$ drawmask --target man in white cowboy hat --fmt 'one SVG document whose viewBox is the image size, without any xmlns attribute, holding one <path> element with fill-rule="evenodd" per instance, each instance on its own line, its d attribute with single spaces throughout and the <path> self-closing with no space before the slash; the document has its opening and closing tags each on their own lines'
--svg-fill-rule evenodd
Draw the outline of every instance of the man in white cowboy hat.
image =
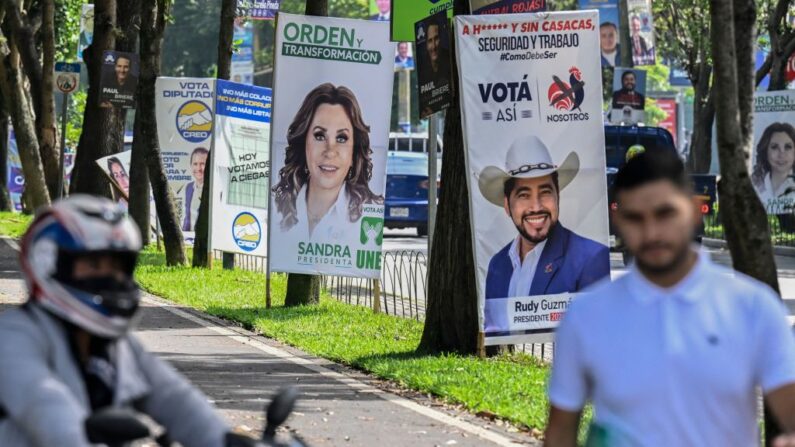
<svg viewBox="0 0 795 447">
<path fill-rule="evenodd" d="M 486 282 L 486 299 L 528 296 L 576 292 L 609 275 L 609 249 L 604 245 L 578 235 L 564 227 L 559 221 L 560 193 L 577 175 L 579 168 L 579 157 L 572 151 L 560 165 L 554 164 L 548 149 L 540 139 L 534 136 L 526 136 L 515 140 L 508 151 L 505 167 L 487 166 L 480 174 L 478 184 L 482 195 L 491 203 L 503 208 L 514 224 L 519 234 L 490 259 Z"/>
</svg>

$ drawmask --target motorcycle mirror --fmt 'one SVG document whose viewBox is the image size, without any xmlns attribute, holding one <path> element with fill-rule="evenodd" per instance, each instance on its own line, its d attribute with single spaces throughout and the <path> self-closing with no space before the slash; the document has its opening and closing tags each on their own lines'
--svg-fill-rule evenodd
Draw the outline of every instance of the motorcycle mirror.
<svg viewBox="0 0 795 447">
<path fill-rule="evenodd" d="M 115 408 L 110 409 L 102 410 L 88 417 L 84 423 L 87 436 L 91 443 L 100 444 L 115 444 L 122 443 L 144 438 L 149 437 L 151 433 L 149 427 L 140 420 L 133 411 Z"/>
<path fill-rule="evenodd" d="M 268 406 L 266 416 L 267 421 L 264 433 L 264 437 L 272 439 L 275 435 L 277 427 L 284 423 L 292 411 L 298 396 L 297 390 L 293 387 L 286 387 L 279 391 Z"/>
</svg>

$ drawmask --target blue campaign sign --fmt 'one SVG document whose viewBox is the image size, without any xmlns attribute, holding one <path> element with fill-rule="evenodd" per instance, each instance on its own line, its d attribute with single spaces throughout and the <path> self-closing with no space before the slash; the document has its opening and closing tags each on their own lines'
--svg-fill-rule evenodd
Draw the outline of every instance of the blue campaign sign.
<svg viewBox="0 0 795 447">
<path fill-rule="evenodd" d="M 670 71 L 669 78 L 669 82 L 671 86 L 684 87 L 691 87 L 691 82 L 686 71 L 680 66 L 674 63 L 670 63 L 669 66 Z"/>
<path fill-rule="evenodd" d="M 219 115 L 239 118 L 266 123 L 270 123 L 271 113 L 272 89 L 264 87 L 242 84 L 224 80 L 218 80 L 216 84 L 216 114 Z"/>
<path fill-rule="evenodd" d="M 80 73 L 81 69 L 81 64 L 79 63 L 55 62 L 55 72 L 76 73 Z"/>
</svg>

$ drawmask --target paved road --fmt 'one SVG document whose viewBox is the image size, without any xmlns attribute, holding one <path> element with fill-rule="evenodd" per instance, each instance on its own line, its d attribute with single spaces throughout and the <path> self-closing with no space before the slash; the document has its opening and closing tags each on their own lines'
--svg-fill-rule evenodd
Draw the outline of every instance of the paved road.
<svg viewBox="0 0 795 447">
<path fill-rule="evenodd" d="M 387 386 L 366 376 L 242 330 L 226 326 L 223 322 L 203 316 L 193 311 L 173 306 L 149 296 L 143 304 L 141 322 L 137 332 L 147 348 L 165 358 L 202 389 L 218 407 L 231 426 L 255 431 L 262 430 L 263 409 L 268 399 L 279 387 L 289 384 L 296 386 L 300 393 L 300 401 L 285 430 L 297 432 L 313 446 L 444 446 L 539 445 L 527 435 L 510 432 L 503 427 L 442 405 L 423 396 L 402 397 L 382 390 Z M 16 254 L 3 239 L 0 243 L 0 310 L 19 304 L 25 298 L 25 289 L 16 264 Z"/>
</svg>

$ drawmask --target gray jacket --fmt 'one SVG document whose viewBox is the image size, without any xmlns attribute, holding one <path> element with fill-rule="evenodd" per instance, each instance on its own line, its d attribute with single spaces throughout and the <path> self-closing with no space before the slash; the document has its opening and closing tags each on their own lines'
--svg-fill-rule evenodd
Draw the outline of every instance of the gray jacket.
<svg viewBox="0 0 795 447">
<path fill-rule="evenodd" d="M 31 304 L 27 310 L 19 308 L 0 313 L 0 403 L 7 414 L 0 421 L 0 446 L 32 447 L 37 446 L 85 447 L 90 445 L 84 432 L 84 421 L 91 411 L 89 400 L 81 374 L 72 354 L 65 327 L 54 317 L 37 305 Z M 145 350 L 136 338 L 128 335 L 116 341 L 117 383 L 113 406 L 127 406 L 136 401 L 137 407 L 165 427 L 171 438 L 187 447 L 220 447 L 228 429 L 206 397 L 170 366 Z"/>
</svg>

